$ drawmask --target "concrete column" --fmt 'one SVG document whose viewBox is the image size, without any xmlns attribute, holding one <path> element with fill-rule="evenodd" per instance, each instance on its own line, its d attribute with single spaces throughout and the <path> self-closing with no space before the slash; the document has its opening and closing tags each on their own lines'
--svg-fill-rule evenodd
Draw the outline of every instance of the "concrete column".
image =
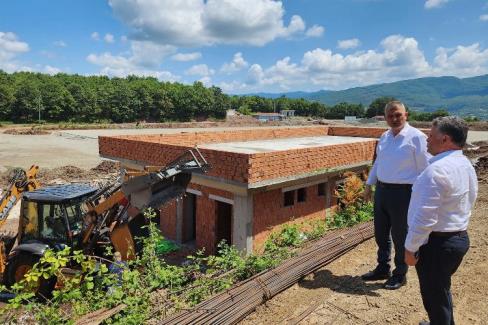
<svg viewBox="0 0 488 325">
<path fill-rule="evenodd" d="M 252 253 L 253 239 L 253 197 L 251 193 L 249 196 L 241 196 L 236 194 L 234 195 L 233 218 L 233 224 L 232 235 L 233 245 L 238 249 L 248 254 Z"/>
<path fill-rule="evenodd" d="M 181 245 L 182 241 L 183 221 L 183 197 L 181 197 L 176 199 L 176 242 Z"/>
</svg>

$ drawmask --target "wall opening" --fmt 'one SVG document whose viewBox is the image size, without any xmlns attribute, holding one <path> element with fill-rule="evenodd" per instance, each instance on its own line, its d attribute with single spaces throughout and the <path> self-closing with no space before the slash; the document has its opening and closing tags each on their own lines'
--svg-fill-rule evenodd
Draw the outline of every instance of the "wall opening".
<svg viewBox="0 0 488 325">
<path fill-rule="evenodd" d="M 230 246 L 232 243 L 232 205 L 230 204 L 218 201 L 215 201 L 216 205 L 216 245 L 224 239 Z"/>
<path fill-rule="evenodd" d="M 299 188 L 297 191 L 297 202 L 306 202 L 307 198 L 306 188 Z"/>
<path fill-rule="evenodd" d="M 317 186 L 317 195 L 320 196 L 325 196 L 326 194 L 326 184 L 324 181 L 323 183 L 319 183 Z"/>
<path fill-rule="evenodd" d="M 295 191 L 293 190 L 291 191 L 287 191 L 283 193 L 283 204 L 285 207 L 294 205 L 295 195 Z"/>
<path fill-rule="evenodd" d="M 186 195 L 183 199 L 183 209 L 182 232 L 182 243 L 194 241 L 196 238 L 196 195 L 191 193 L 186 193 Z"/>
</svg>

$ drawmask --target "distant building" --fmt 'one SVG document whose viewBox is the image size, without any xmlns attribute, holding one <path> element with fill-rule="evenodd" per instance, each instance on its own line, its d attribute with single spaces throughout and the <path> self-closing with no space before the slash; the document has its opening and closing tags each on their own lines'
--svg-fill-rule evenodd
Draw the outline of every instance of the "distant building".
<svg viewBox="0 0 488 325">
<path fill-rule="evenodd" d="M 285 118 L 294 117 L 295 111 L 296 110 L 281 110 L 280 113 L 284 119 Z"/>
<path fill-rule="evenodd" d="M 374 116 L 373 119 L 377 121 L 385 121 L 385 117 L 382 115 L 376 115 L 378 116 Z"/>
<path fill-rule="evenodd" d="M 357 119 L 356 116 L 345 116 L 344 118 L 345 122 L 356 122 Z"/>
<path fill-rule="evenodd" d="M 237 114 L 235 109 L 228 109 L 226 112 L 226 117 L 232 117 L 237 115 Z"/>
<path fill-rule="evenodd" d="M 275 121 L 279 121 L 283 119 L 283 115 L 279 113 L 259 113 L 252 114 L 252 116 L 262 122 Z"/>
</svg>

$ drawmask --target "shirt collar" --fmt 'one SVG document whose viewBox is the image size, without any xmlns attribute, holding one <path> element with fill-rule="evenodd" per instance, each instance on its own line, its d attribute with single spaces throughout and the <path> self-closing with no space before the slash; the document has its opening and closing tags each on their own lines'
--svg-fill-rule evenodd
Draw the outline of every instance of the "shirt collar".
<svg viewBox="0 0 488 325">
<path fill-rule="evenodd" d="M 445 157 L 452 155 L 457 155 L 455 156 L 463 155 L 462 150 L 448 150 L 434 156 L 429 160 L 430 165 L 431 164 Z"/>
</svg>

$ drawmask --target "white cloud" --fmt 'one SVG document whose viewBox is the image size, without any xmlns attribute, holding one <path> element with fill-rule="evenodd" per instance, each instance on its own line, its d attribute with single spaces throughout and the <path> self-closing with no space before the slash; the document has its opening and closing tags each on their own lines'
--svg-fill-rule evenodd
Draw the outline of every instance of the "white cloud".
<svg viewBox="0 0 488 325">
<path fill-rule="evenodd" d="M 202 77 L 199 81 L 203 83 L 203 85 L 207 87 L 211 87 L 212 85 L 212 79 L 208 76 L 204 76 L 206 77 Z"/>
<path fill-rule="evenodd" d="M 67 47 L 67 45 L 64 41 L 60 40 L 53 42 L 54 45 L 58 47 Z"/>
<path fill-rule="evenodd" d="M 17 36 L 17 35 L 11 32 L 0 32 L 0 69 L 10 72 L 21 70 L 27 70 L 27 67 L 22 66 L 17 62 L 15 60 L 17 56 L 30 50 L 29 45 L 25 42 L 20 41 Z"/>
<path fill-rule="evenodd" d="M 112 34 L 108 33 L 106 33 L 104 37 L 104 41 L 107 43 L 114 43 L 115 39 L 114 41 L 114 36 Z"/>
<path fill-rule="evenodd" d="M 284 57 L 268 68 L 264 68 L 258 64 L 252 64 L 248 70 L 245 82 L 224 83 L 219 85 L 231 92 L 270 91 L 279 91 L 295 89 L 339 89 L 383 82 L 387 82 L 428 75 L 433 72 L 432 68 L 426 60 L 415 39 L 398 35 L 392 35 L 381 41 L 381 50 L 377 51 L 373 50 L 357 52 L 346 56 L 336 53 L 329 49 L 318 48 L 305 52 L 300 62 L 295 63 L 288 57 Z"/>
<path fill-rule="evenodd" d="M 103 75 L 122 77 L 132 74 L 146 76 L 152 76 L 162 80 L 173 81 L 179 80 L 179 77 L 167 71 L 160 70 L 160 66 L 165 57 L 175 52 L 176 48 L 168 45 L 161 45 L 146 41 L 132 41 L 129 53 L 117 55 L 107 52 L 100 54 L 89 54 L 86 59 L 88 62 L 101 67 L 99 73 Z"/>
<path fill-rule="evenodd" d="M 156 67 L 160 65 L 164 58 L 176 52 L 176 47 L 169 45 L 160 45 L 152 42 L 146 41 L 132 41 L 131 43 L 132 59 L 135 64 L 140 65 L 146 67 Z"/>
<path fill-rule="evenodd" d="M 58 73 L 62 72 L 62 70 L 58 68 L 50 66 L 51 65 L 46 65 L 44 68 L 44 72 L 51 75 L 54 75 Z"/>
<path fill-rule="evenodd" d="M 313 50 L 305 52 L 300 62 L 293 63 L 289 57 L 282 58 L 269 67 L 265 68 L 258 64 L 252 64 L 248 70 L 246 78 L 243 82 L 236 81 L 218 84 L 226 91 L 241 93 L 257 91 L 276 91 L 304 89 L 308 90 L 329 89 L 340 89 L 428 76 L 445 76 L 470 77 L 484 74 L 488 74 L 488 48 L 482 48 L 479 42 L 468 46 L 458 46 L 452 49 L 438 48 L 434 59 L 430 64 L 426 59 L 415 38 L 398 35 L 391 35 L 381 41 L 379 50 L 373 50 L 361 51 L 345 56 L 330 49 L 317 48 Z"/>
<path fill-rule="evenodd" d="M 286 36 L 291 36 L 300 32 L 303 32 L 305 29 L 305 23 L 301 17 L 297 15 L 293 15 L 290 22 L 289 26 L 285 29 L 284 34 Z"/>
<path fill-rule="evenodd" d="M 482 21 L 488 21 L 488 14 L 484 14 L 480 16 L 479 19 Z"/>
<path fill-rule="evenodd" d="M 202 56 L 203 55 L 199 52 L 194 52 L 190 53 L 178 53 L 172 56 L 171 58 L 175 61 L 185 62 L 189 61 L 193 61 L 201 58 Z"/>
<path fill-rule="evenodd" d="M 424 5 L 424 6 L 426 9 L 430 9 L 437 8 L 442 6 L 450 0 L 427 0 Z"/>
<path fill-rule="evenodd" d="M 305 35 L 308 37 L 318 37 L 322 36 L 325 30 L 324 27 L 318 25 L 314 25 L 306 31 Z"/>
<path fill-rule="evenodd" d="M 338 41 L 337 46 L 338 48 L 343 49 L 352 49 L 357 47 L 361 44 L 359 40 L 360 39 L 354 38 L 353 39 L 341 40 Z"/>
<path fill-rule="evenodd" d="M 121 42 L 125 43 L 125 42 L 129 41 L 128 40 L 127 36 L 124 35 L 120 37 Z"/>
<path fill-rule="evenodd" d="M 96 41 L 99 41 L 100 40 L 100 36 L 98 32 L 94 32 L 90 35 L 91 39 L 92 39 Z"/>
<path fill-rule="evenodd" d="M 467 77 L 485 74 L 488 74 L 488 49 L 482 50 L 479 43 L 475 43 L 469 46 L 458 46 L 454 49 L 438 48 L 436 52 L 436 57 L 434 58 L 433 75 L 454 75 L 460 77 Z"/>
<path fill-rule="evenodd" d="M 150 40 L 162 44 L 171 44 L 177 46 L 207 46 L 217 44 L 243 44 L 261 46 L 279 37 L 290 37 L 305 30 L 305 23 L 301 17 L 296 15 L 292 16 L 290 23 L 286 26 L 284 20 L 284 9 L 281 1 L 267 0 L 250 0 L 244 1 L 222 0 L 195 0 L 175 1 L 171 0 L 149 1 L 125 0 L 108 0 L 116 16 L 133 30 L 132 38 L 142 40 Z"/>
<path fill-rule="evenodd" d="M 243 57 L 241 52 L 238 52 L 234 54 L 232 62 L 223 64 L 220 70 L 223 73 L 230 74 L 241 70 L 249 65 L 248 63 Z"/>
<path fill-rule="evenodd" d="M 253 64 L 248 71 L 248 73 L 246 83 L 251 84 L 249 85 L 261 84 L 263 79 L 264 79 L 264 72 L 262 68 L 259 64 Z"/>
<path fill-rule="evenodd" d="M 212 75 L 216 72 L 214 70 L 209 68 L 206 64 L 197 64 L 199 65 L 195 65 L 185 71 L 185 74 L 189 75 L 208 76 Z"/>
</svg>

